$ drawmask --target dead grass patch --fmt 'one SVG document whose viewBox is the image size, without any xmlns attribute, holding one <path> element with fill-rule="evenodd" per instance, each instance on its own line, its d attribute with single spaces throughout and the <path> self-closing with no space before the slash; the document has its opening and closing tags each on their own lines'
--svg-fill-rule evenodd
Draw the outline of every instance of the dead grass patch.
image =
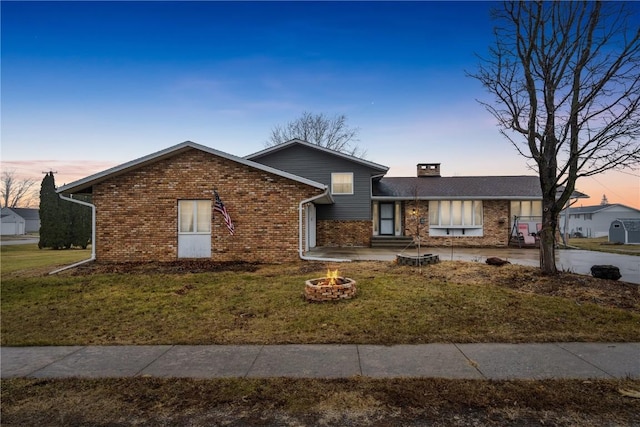
<svg viewBox="0 0 640 427">
<path fill-rule="evenodd" d="M 595 380 L 493 381 L 426 379 L 391 379 L 381 380 L 362 378 L 331 380 L 293 379 L 220 379 L 214 380 L 129 378 L 94 380 L 67 379 L 49 380 L 21 379 L 2 380 L 2 424 L 7 426 L 102 425 L 279 425 L 287 426 L 320 425 L 551 425 L 561 426 L 634 425 L 640 422 L 640 400 L 626 397 L 617 392 L 621 388 L 640 388 L 640 380 Z"/>
</svg>

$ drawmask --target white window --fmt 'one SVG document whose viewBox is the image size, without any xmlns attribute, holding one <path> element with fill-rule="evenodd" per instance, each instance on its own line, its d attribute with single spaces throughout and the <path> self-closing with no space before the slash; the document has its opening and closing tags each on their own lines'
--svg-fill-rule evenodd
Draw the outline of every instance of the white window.
<svg viewBox="0 0 640 427">
<path fill-rule="evenodd" d="M 442 200 L 438 201 L 429 201 L 429 222 L 430 227 L 465 228 L 482 227 L 483 223 L 483 212 L 482 201 L 460 200 Z"/>
<path fill-rule="evenodd" d="M 190 233 L 211 233 L 211 200 L 180 200 L 178 204 L 179 210 L 179 232 L 183 234 Z"/>
<path fill-rule="evenodd" d="M 539 200 L 527 200 L 521 201 L 517 200 L 515 201 L 511 201 L 511 217 L 516 216 L 523 220 L 532 219 L 530 220 L 538 219 L 535 217 L 542 217 L 542 202 Z"/>
<path fill-rule="evenodd" d="M 331 173 L 331 190 L 332 194 L 344 194 L 349 195 L 354 193 L 353 186 L 353 173 L 349 172 L 345 173 Z"/>
</svg>

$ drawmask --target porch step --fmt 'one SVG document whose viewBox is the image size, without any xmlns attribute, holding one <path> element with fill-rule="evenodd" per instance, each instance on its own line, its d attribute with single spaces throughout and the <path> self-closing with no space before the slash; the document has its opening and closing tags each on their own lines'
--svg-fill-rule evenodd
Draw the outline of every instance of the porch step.
<svg viewBox="0 0 640 427">
<path fill-rule="evenodd" d="M 371 240 L 371 248 L 396 248 L 400 249 L 409 248 L 414 248 L 415 246 L 414 242 L 412 237 L 404 236 L 373 236 Z"/>
</svg>

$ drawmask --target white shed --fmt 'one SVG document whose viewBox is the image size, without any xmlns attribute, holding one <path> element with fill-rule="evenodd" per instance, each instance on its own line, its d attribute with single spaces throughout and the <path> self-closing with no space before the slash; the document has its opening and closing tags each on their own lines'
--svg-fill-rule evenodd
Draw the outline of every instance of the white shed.
<svg viewBox="0 0 640 427">
<path fill-rule="evenodd" d="M 24 235 L 26 222 L 24 218 L 17 214 L 11 211 L 4 212 L 4 210 L 0 216 L 0 229 L 1 235 Z"/>
</svg>

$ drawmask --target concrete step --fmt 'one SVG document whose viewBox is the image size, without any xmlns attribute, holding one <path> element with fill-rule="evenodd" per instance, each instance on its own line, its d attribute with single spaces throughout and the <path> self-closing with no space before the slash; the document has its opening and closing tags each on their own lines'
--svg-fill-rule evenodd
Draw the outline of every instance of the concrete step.
<svg viewBox="0 0 640 427">
<path fill-rule="evenodd" d="M 376 248 L 397 248 L 401 249 L 406 248 L 414 248 L 415 244 L 412 237 L 400 236 L 373 236 L 371 242 L 371 247 Z"/>
</svg>

